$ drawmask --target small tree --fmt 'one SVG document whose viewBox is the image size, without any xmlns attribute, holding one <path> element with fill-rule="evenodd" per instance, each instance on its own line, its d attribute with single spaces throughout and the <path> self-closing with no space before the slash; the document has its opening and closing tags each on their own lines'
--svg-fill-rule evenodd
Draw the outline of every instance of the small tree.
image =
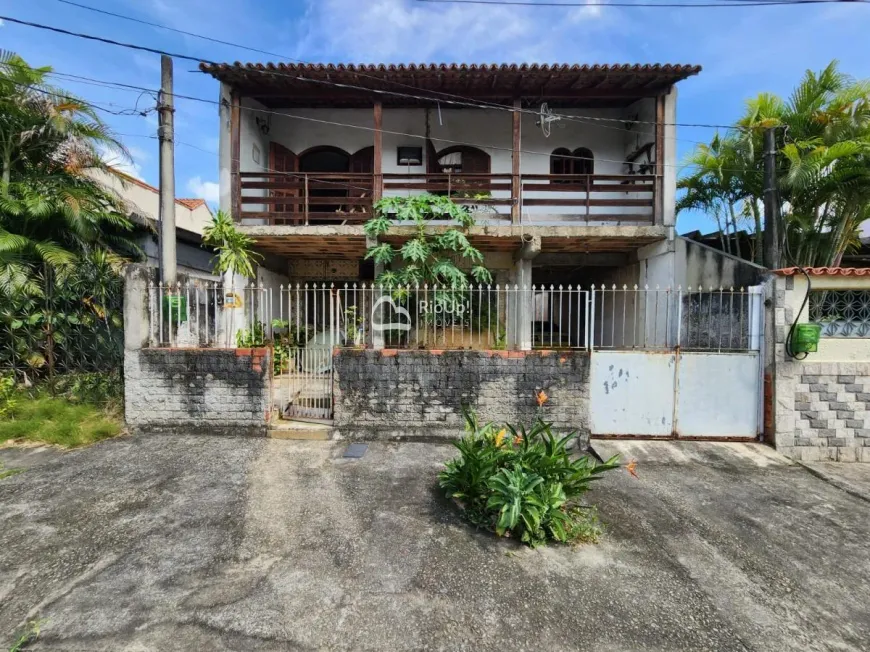
<svg viewBox="0 0 870 652">
<path fill-rule="evenodd" d="M 387 197 L 375 203 L 375 215 L 363 226 L 368 237 L 377 237 L 384 234 L 393 226 L 403 222 L 413 222 L 416 234 L 399 248 L 383 241 L 367 250 L 366 258 L 386 267 L 375 281 L 386 286 L 404 285 L 409 286 L 428 284 L 462 289 L 469 285 L 469 276 L 479 283 L 492 283 L 492 275 L 483 265 L 483 254 L 471 244 L 466 235 L 468 229 L 475 224 L 474 218 L 467 208 L 456 204 L 447 197 L 423 194 L 410 197 Z M 448 221 L 450 226 L 438 233 L 427 232 L 427 228 L 433 220 Z M 461 267 L 463 263 L 471 265 L 468 275 Z M 395 265 L 397 255 L 403 264 Z"/>
<path fill-rule="evenodd" d="M 212 224 L 203 230 L 202 243 L 215 248 L 217 253 L 212 262 L 213 271 L 218 274 L 223 274 L 229 272 L 249 278 L 254 278 L 254 264 L 263 259 L 261 255 L 253 251 L 252 246 L 254 242 L 252 238 L 238 231 L 230 216 L 225 212 L 219 210 L 213 218 Z"/>
</svg>

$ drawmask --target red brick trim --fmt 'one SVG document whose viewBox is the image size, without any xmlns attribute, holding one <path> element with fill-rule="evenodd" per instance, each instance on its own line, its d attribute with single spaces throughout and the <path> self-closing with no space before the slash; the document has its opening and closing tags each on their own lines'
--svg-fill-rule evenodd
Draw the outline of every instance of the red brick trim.
<svg viewBox="0 0 870 652">
<path fill-rule="evenodd" d="M 377 351 L 383 357 L 392 357 L 404 355 L 425 353 L 431 355 L 442 355 L 446 353 L 479 353 L 491 357 L 496 357 L 518 359 L 530 356 L 547 357 L 553 355 L 561 355 L 560 361 L 566 361 L 568 355 L 589 354 L 584 350 L 574 350 L 570 351 L 549 349 L 532 350 L 524 351 L 502 350 L 472 349 L 390 349 L 386 348 Z M 353 349 L 335 348 L 334 355 L 347 351 L 362 352 L 366 349 Z"/>
</svg>

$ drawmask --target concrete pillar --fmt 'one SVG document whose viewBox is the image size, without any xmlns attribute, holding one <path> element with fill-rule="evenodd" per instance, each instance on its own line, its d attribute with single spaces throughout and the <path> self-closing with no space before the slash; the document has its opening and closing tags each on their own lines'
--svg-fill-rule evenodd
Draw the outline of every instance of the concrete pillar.
<svg viewBox="0 0 870 652">
<path fill-rule="evenodd" d="M 229 214 L 232 208 L 231 201 L 232 182 L 231 177 L 231 122 L 230 99 L 230 87 L 221 82 L 219 98 L 219 209 Z"/>
<path fill-rule="evenodd" d="M 374 325 L 383 323 L 384 311 L 380 306 L 375 314 L 374 304 L 381 298 L 381 294 L 375 290 L 372 293 L 372 314 L 365 316 L 368 323 L 372 325 L 371 332 L 372 344 L 372 348 L 376 350 L 380 350 L 384 349 L 385 343 L 384 332 L 379 330 L 375 330 Z M 384 271 L 384 264 L 375 263 L 374 275 L 376 284 L 378 279 Z M 370 237 L 366 236 L 366 246 L 367 250 L 379 245 L 376 237 Z"/>
<path fill-rule="evenodd" d="M 232 145 L 231 88 L 226 84 L 221 82 L 219 96 L 219 209 L 232 216 Z M 225 302 L 235 287 L 235 294 L 243 300 L 241 307 L 222 309 L 220 318 L 216 320 L 218 331 L 216 342 L 219 346 L 230 347 L 235 346 L 235 333 L 246 323 L 244 303 L 245 293 L 240 289 L 247 285 L 248 280 L 227 272 L 222 279 L 224 290 L 223 296 Z"/>
<path fill-rule="evenodd" d="M 533 294 L 532 289 L 532 260 L 541 252 L 541 240 L 539 236 L 533 236 L 524 242 L 516 252 L 514 258 L 514 265 L 509 276 L 509 282 L 512 288 L 508 293 L 506 318 L 507 348 L 514 350 L 532 350 Z"/>
<path fill-rule="evenodd" d="M 123 312 L 124 324 L 124 343 L 125 351 L 137 351 L 149 345 L 150 329 L 150 315 L 152 299 L 149 295 L 149 284 L 152 280 L 151 272 L 146 266 L 131 264 L 125 267 L 125 278 Z M 160 298 L 155 287 L 153 301 L 155 307 Z"/>
</svg>

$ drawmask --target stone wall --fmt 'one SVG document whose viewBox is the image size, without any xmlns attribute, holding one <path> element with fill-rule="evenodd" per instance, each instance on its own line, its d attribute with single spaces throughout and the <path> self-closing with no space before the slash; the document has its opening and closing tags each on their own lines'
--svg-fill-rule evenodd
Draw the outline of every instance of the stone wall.
<svg viewBox="0 0 870 652">
<path fill-rule="evenodd" d="M 789 378 L 779 377 L 781 399 L 776 440 L 777 449 L 794 459 L 805 461 L 851 461 L 870 462 L 870 362 L 820 362 L 795 365 L 794 375 Z M 793 424 L 793 430 L 785 429 Z"/>
<path fill-rule="evenodd" d="M 807 288 L 804 276 L 775 277 L 770 293 L 776 299 L 773 323 L 774 341 L 771 372 L 772 376 L 773 428 L 766 428 L 766 436 L 771 437 L 777 450 L 796 460 L 807 461 L 870 462 L 870 358 L 867 338 L 821 338 L 817 353 L 811 353 L 802 361 L 787 356 L 785 342 L 789 329 L 801 309 Z M 870 284 L 868 278 L 833 276 L 812 276 L 813 289 L 862 288 Z M 805 308 L 798 318 L 801 323 L 810 321 Z"/>
<path fill-rule="evenodd" d="M 125 410 L 128 427 L 137 431 L 266 436 L 271 402 L 271 349 L 176 349 L 154 348 L 150 349 L 126 350 L 125 355 Z"/>
<path fill-rule="evenodd" d="M 440 438 L 459 437 L 463 431 L 462 405 L 469 405 L 476 410 L 481 421 L 531 423 L 536 412 L 535 391 L 543 388 L 549 396 L 543 415 L 560 431 L 579 430 L 588 433 L 589 383 L 589 357 L 587 353 L 480 351 L 451 351 L 341 350 L 335 354 L 334 415 L 337 436 L 347 438 L 380 438 L 401 439 L 407 437 Z"/>
</svg>

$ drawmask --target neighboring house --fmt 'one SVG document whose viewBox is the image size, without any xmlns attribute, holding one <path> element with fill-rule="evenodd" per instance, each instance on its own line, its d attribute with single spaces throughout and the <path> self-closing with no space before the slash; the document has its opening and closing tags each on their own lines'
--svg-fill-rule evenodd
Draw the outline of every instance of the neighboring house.
<svg viewBox="0 0 870 652">
<path fill-rule="evenodd" d="M 176 198 L 175 214 L 176 224 L 176 247 L 179 272 L 196 277 L 218 279 L 211 272 L 211 261 L 214 253 L 201 247 L 201 238 L 204 228 L 212 222 L 212 213 L 204 199 L 196 198 Z M 95 174 L 99 181 L 108 186 L 122 197 L 128 205 L 130 220 L 142 227 L 138 243 L 145 253 L 147 266 L 159 267 L 158 221 L 159 211 L 159 189 L 124 173 L 116 172 L 116 175 L 102 174 Z"/>
<path fill-rule="evenodd" d="M 379 197 L 430 192 L 444 194 L 473 207 L 480 224 L 470 232 L 470 241 L 483 252 L 498 281 L 524 284 L 558 282 L 566 284 L 621 283 L 692 285 L 697 279 L 676 277 L 675 224 L 677 83 L 701 72 L 698 65 L 388 65 L 246 64 L 201 64 L 201 69 L 221 81 L 221 203 L 264 252 L 275 254 L 279 261 L 260 282 L 342 282 L 372 280 L 375 270 L 363 262 L 367 244 L 362 227 Z M 387 237 L 398 243 L 407 237 L 398 229 Z"/>
</svg>

